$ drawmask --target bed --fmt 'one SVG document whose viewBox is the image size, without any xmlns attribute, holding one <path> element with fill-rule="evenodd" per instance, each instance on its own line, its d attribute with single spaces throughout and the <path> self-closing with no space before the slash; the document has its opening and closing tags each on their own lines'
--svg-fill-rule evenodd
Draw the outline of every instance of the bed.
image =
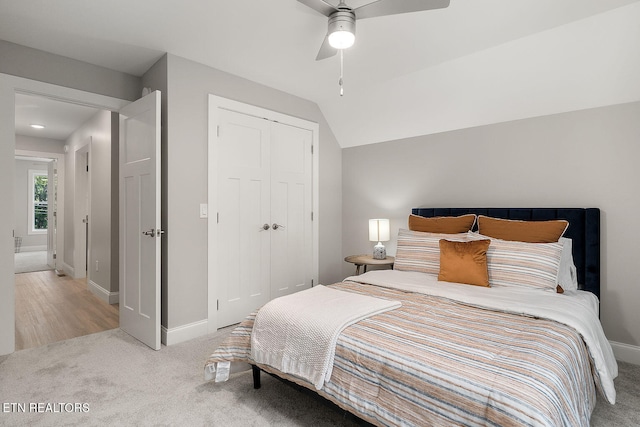
<svg viewBox="0 0 640 427">
<path fill-rule="evenodd" d="M 515 286 L 508 286 L 514 277 L 500 268 L 515 248 L 525 254 L 532 246 L 534 259 L 545 258 L 544 264 L 559 277 L 561 252 L 567 243 L 532 243 L 510 242 L 477 234 L 477 220 L 466 233 L 449 233 L 443 239 L 436 233 L 408 230 L 399 231 L 395 270 L 372 271 L 317 290 L 266 306 L 246 318 L 205 362 L 205 377 L 224 381 L 237 364 L 250 363 L 254 368 L 254 383 L 259 386 L 260 369 L 310 390 L 341 408 L 374 425 L 486 425 L 587 426 L 598 394 L 610 403 L 615 403 L 613 380 L 617 375 L 617 364 L 599 322 L 599 209 L 439 209 L 415 208 L 412 216 L 437 220 L 471 215 L 497 219 L 550 222 L 559 219 L 569 221 L 562 239 L 570 239 L 575 289 L 522 287 L 519 274 Z M 463 282 L 437 280 L 433 267 L 444 273 L 445 257 L 439 266 L 429 264 L 438 253 L 428 254 L 435 242 L 452 246 L 456 254 L 460 247 L 485 250 L 491 286 L 472 286 Z M 317 336 L 322 317 L 341 319 L 333 310 L 343 302 L 348 312 L 340 330 L 327 340 L 334 346 L 325 352 Z M 294 357 L 269 359 L 262 350 L 266 332 L 270 332 L 269 340 L 296 341 Z M 314 308 L 290 309 L 305 304 L 304 297 L 318 302 L 326 297 L 328 302 L 314 313 Z M 291 311 L 301 313 L 287 325 L 277 323 Z M 377 304 L 367 315 L 354 314 L 369 303 Z M 327 372 L 317 369 L 310 376 L 308 367 L 324 366 Z M 279 307 L 280 311 L 270 319 L 266 315 Z M 550 287 L 547 276 L 537 281 Z M 454 262 L 453 274 L 462 269 Z M 540 250 L 554 252 L 546 258 Z M 293 330 L 312 341 L 303 341 Z M 549 267 L 548 258 L 558 261 Z M 533 262 L 527 257 L 525 269 Z"/>
</svg>

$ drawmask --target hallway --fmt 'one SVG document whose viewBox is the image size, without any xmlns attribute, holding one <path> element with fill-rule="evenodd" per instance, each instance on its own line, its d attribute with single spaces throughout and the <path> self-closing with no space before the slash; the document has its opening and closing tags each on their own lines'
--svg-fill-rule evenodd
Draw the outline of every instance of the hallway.
<svg viewBox="0 0 640 427">
<path fill-rule="evenodd" d="M 16 344 L 16 351 L 45 345 L 54 342 L 104 331 L 119 328 L 119 309 L 117 304 L 109 305 L 91 293 L 87 288 L 85 279 L 75 280 L 67 276 L 57 276 L 53 270 L 15 274 Z"/>
</svg>

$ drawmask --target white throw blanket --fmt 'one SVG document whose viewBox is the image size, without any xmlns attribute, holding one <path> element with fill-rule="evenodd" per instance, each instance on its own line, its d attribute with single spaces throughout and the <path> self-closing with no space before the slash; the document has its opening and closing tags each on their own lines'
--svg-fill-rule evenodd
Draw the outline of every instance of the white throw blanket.
<svg viewBox="0 0 640 427">
<path fill-rule="evenodd" d="M 341 331 L 350 325 L 360 320 L 401 306 L 400 302 L 387 300 L 338 290 L 319 285 L 313 288 L 270 301 L 258 311 L 251 336 L 251 357 L 256 363 L 268 365 L 282 372 L 301 377 L 314 384 L 319 391 L 331 377 L 337 339 Z"/>
</svg>

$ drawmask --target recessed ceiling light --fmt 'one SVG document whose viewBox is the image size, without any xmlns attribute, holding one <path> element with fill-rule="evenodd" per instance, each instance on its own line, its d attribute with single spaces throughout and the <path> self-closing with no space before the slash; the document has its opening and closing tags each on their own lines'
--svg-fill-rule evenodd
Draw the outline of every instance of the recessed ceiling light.
<svg viewBox="0 0 640 427">
<path fill-rule="evenodd" d="M 29 126 L 35 129 L 44 129 L 45 127 L 44 125 L 38 124 L 32 124 Z"/>
</svg>

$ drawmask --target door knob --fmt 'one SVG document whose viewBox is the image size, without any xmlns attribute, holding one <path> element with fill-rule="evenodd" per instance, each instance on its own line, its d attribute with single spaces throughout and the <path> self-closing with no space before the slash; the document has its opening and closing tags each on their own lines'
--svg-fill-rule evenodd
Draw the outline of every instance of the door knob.
<svg viewBox="0 0 640 427">
<path fill-rule="evenodd" d="M 272 226 L 272 227 L 275 231 L 276 230 L 280 228 L 284 229 L 285 227 L 285 226 L 275 223 Z"/>
<path fill-rule="evenodd" d="M 259 231 L 266 231 L 270 229 L 270 225 L 266 223 L 264 224 L 263 225 Z"/>
<path fill-rule="evenodd" d="M 147 236 L 154 237 L 155 237 L 156 233 L 154 228 L 151 229 L 147 231 L 142 231 L 142 234 Z"/>
</svg>

